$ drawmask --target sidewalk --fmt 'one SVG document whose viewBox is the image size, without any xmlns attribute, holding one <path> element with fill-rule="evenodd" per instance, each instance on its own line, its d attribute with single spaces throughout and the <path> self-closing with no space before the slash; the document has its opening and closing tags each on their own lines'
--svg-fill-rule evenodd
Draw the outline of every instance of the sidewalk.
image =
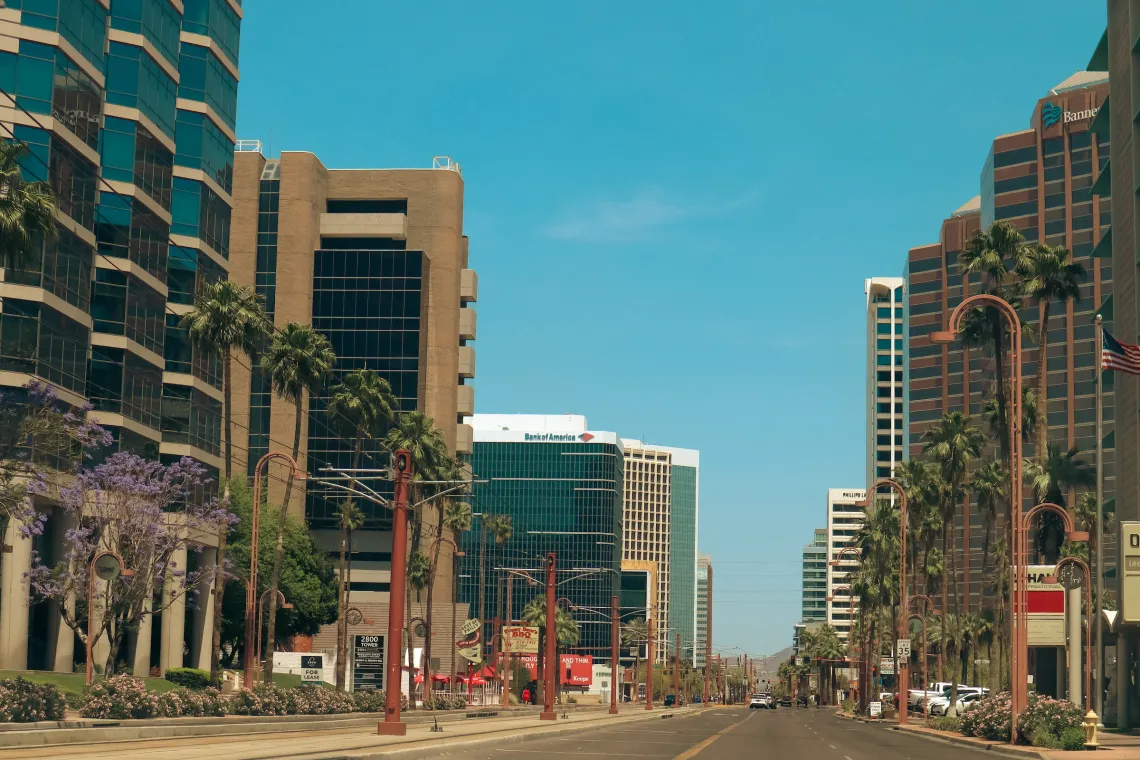
<svg viewBox="0 0 1140 760">
<path fill-rule="evenodd" d="M 1012 746 L 1006 743 L 989 741 L 972 737 L 965 737 L 959 734 L 939 731 L 915 725 L 899 726 L 895 724 L 888 726 L 893 730 L 903 731 L 962 746 L 972 746 L 1010 757 L 1027 758 L 1040 758 L 1044 760 L 1058 760 L 1075 757 L 1088 751 L 1083 750 L 1075 751 L 1049 750 L 1026 746 Z M 1098 741 L 1101 750 L 1108 753 L 1103 756 L 1107 760 L 1140 760 L 1140 736 L 1124 735 L 1105 732 L 1098 732 Z"/>
<path fill-rule="evenodd" d="M 576 715 L 550 722 L 539 721 L 537 716 L 483 719 L 445 724 L 443 733 L 432 733 L 430 724 L 409 725 L 407 735 L 402 737 L 377 736 L 374 727 L 321 731 L 285 732 L 254 736 L 219 736 L 98 743 L 0 750 L 0 760 L 13 760 L 27 758 L 69 760 L 175 760 L 267 760 L 278 758 L 313 760 L 396 758 L 407 760 L 437 752 L 451 745 L 470 747 L 482 743 L 500 744 L 527 741 L 567 733 L 630 723 L 696 715 L 702 711 L 697 708 L 683 708 L 675 711 L 657 710 L 649 712 L 634 707 L 617 716 L 600 713 Z"/>
</svg>

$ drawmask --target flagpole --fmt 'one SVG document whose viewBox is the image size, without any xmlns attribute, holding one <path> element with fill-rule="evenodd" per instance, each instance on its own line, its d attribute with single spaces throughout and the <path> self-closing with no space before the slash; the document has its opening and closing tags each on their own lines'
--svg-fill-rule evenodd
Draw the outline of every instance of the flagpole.
<svg viewBox="0 0 1140 760">
<path fill-rule="evenodd" d="M 1096 350 L 1096 382 L 1095 386 L 1096 426 L 1096 499 L 1097 507 L 1095 525 L 1096 551 L 1095 563 L 1096 583 L 1096 603 L 1095 607 L 1096 629 L 1096 675 L 1095 710 L 1102 723 L 1104 719 L 1103 692 L 1104 676 L 1104 655 L 1103 624 L 1104 572 L 1102 563 L 1103 547 L 1103 418 L 1102 396 L 1103 370 L 1102 366 L 1103 338 L 1103 317 L 1098 313 L 1095 318 Z"/>
</svg>

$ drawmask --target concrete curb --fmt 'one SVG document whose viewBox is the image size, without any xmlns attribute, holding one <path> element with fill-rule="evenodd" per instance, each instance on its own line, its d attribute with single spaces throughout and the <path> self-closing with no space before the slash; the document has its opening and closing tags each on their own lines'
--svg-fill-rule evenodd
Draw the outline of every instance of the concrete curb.
<svg viewBox="0 0 1140 760">
<path fill-rule="evenodd" d="M 900 731 L 912 736 L 918 736 L 929 740 L 957 746 L 969 747 L 981 751 L 988 751 L 1000 755 L 1023 759 L 1032 758 L 1042 760 L 1051 760 L 1051 756 L 1044 752 L 1030 747 L 1014 747 L 1006 744 L 982 743 L 967 737 L 959 737 L 950 735 L 934 734 L 927 731 L 894 725 L 888 726 L 889 730 Z"/>
<path fill-rule="evenodd" d="M 374 726 L 384 713 L 348 713 L 318 716 L 227 716 L 212 718 L 188 718 L 132 720 L 90 720 L 27 724 L 30 728 L 20 730 L 0 731 L 0 750 L 7 749 L 176 738 L 330 730 Z M 451 723 L 467 720 L 467 711 L 439 713 L 439 723 Z M 410 726 L 433 722 L 430 712 L 422 713 L 402 716 Z M 527 716 L 527 712 L 499 712 L 494 717 L 470 718 L 474 720 L 489 720 Z"/>
<path fill-rule="evenodd" d="M 319 753 L 294 756 L 296 760 L 387 760 L 393 758 L 404 760 L 433 760 L 454 750 L 465 751 L 487 745 L 498 746 L 538 741 L 559 737 L 592 729 L 699 715 L 704 710 L 695 710 L 691 712 L 639 715 L 613 720 L 597 720 L 539 730 L 512 728 L 473 736 L 448 738 L 430 737 L 371 752 L 364 750 L 349 750 L 353 754 L 333 753 Z"/>
</svg>

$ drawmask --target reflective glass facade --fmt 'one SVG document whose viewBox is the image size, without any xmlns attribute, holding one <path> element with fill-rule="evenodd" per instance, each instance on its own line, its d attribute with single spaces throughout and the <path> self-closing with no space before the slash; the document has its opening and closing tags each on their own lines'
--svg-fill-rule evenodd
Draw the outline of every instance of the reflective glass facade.
<svg viewBox="0 0 1140 760">
<path fill-rule="evenodd" d="M 569 651 L 608 659 L 610 651 L 610 624 L 607 619 L 612 597 L 621 592 L 623 453 L 617 444 L 542 442 L 481 442 L 476 439 L 470 464 L 477 480 L 472 497 L 473 511 L 512 517 L 513 536 L 500 545 L 487 541 L 484 592 L 487 618 L 504 614 L 505 594 L 500 595 L 506 568 L 525 569 L 537 578 L 544 578 L 544 557 L 548 551 L 557 553 L 559 594 L 581 609 L 573 612 L 581 633 L 580 643 Z M 467 554 L 460 560 L 458 600 L 479 610 L 479 526 L 463 535 L 460 546 Z M 513 589 L 511 617 L 518 619 L 529 600 L 543 592 L 517 577 Z"/>
<path fill-rule="evenodd" d="M 670 601 L 669 622 L 671 641 L 675 641 L 675 636 L 680 633 L 682 653 L 687 654 L 694 645 L 696 617 L 697 506 L 697 467 L 671 465 L 670 531 Z"/>
<path fill-rule="evenodd" d="M 0 52 L 0 88 L 35 116 L 52 117 L 39 126 L 15 126 L 15 138 L 29 147 L 20 164 L 26 178 L 49 183 L 61 210 L 80 230 L 63 227 L 27 270 L 4 272 L 4 281 L 38 288 L 89 316 L 89 320 L 48 297 L 42 302 L 6 298 L 0 325 L 0 362 L 7 369 L 38 375 L 90 400 L 99 415 L 121 415 L 150 430 L 149 437 L 111 427 L 118 447 L 158 454 L 160 440 L 193 445 L 207 455 L 219 453 L 220 403 L 185 384 L 163 388 L 164 371 L 198 378 L 219 389 L 220 370 L 217 359 L 194 350 L 179 323 L 202 284 L 226 277 L 230 208 L 224 198 L 200 181 L 199 169 L 228 193 L 232 187 L 232 126 L 236 111 L 236 79 L 228 68 L 219 76 L 217 57 L 200 47 L 185 52 L 181 29 L 210 36 L 236 60 L 241 14 L 226 1 L 189 4 L 191 15 L 169 0 L 114 0 L 109 11 L 99 0 L 8 0 L 6 7 L 19 13 L 17 52 Z M 185 66 L 189 72 L 182 97 L 212 104 L 216 116 L 178 109 L 179 86 L 173 74 Z M 41 43 L 42 29 L 60 34 L 58 46 Z M 101 335 L 127 337 L 130 343 L 111 348 Z M 108 39 L 112 29 L 139 36 L 130 41 Z M 208 247 L 223 261 L 208 257 Z M 97 268 L 96 255 L 107 257 Z"/>
<path fill-rule="evenodd" d="M 804 547 L 802 555 L 802 595 L 801 618 L 802 622 L 825 622 L 827 618 L 827 582 L 828 542 L 826 529 L 815 529 L 813 542 Z"/>
<path fill-rule="evenodd" d="M 326 413 L 330 391 L 348 371 L 371 368 L 387 380 L 405 412 L 416 409 L 420 366 L 420 330 L 424 259 L 421 251 L 389 250 L 316 250 L 314 258 L 312 326 L 328 338 L 338 358 L 334 375 L 323 393 L 310 398 L 308 450 L 311 472 L 327 465 L 344 468 L 353 466 L 353 438 Z M 306 513 L 313 528 L 336 528 L 341 499 L 330 489 L 311 484 L 307 492 Z M 366 516 L 365 529 L 388 530 L 391 525 L 391 511 L 368 502 L 359 504 Z M 375 441 L 369 439 L 364 446 L 372 461 L 385 461 Z"/>
</svg>

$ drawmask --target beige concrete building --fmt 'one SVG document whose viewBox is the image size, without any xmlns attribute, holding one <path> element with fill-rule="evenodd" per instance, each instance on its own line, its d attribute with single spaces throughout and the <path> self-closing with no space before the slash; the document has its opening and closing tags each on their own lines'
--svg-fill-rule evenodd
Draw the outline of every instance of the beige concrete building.
<svg viewBox="0 0 1140 760">
<path fill-rule="evenodd" d="M 452 454 L 470 454 L 473 434 L 461 418 L 474 412 L 474 350 L 469 343 L 476 338 L 477 275 L 468 266 L 468 241 L 463 232 L 463 180 L 459 165 L 443 157 L 424 169 L 329 169 L 311 152 L 286 152 L 275 160 L 253 150 L 236 154 L 230 264 L 230 279 L 257 288 L 278 329 L 291 322 L 311 324 L 331 341 L 338 358 L 332 386 L 348 371 L 367 368 L 376 371 L 390 383 L 403 411 L 419 410 L 433 419 Z M 270 451 L 289 452 L 294 436 L 295 406 L 275 396 L 258 367 L 234 376 L 234 398 L 250 402 L 235 409 L 235 425 L 249 434 L 240 447 L 250 473 L 257 458 Z M 352 601 L 365 610 L 387 605 L 391 554 L 391 511 L 365 502 L 366 523 L 353 538 Z M 323 466 L 351 467 L 352 439 L 325 411 L 329 395 L 304 399 L 299 466 L 316 475 Z M 341 500 L 331 488 L 311 485 L 295 490 L 289 510 L 305 516 L 319 540 L 331 551 L 337 548 L 337 515 Z M 451 598 L 451 568 L 441 562 L 435 600 Z M 283 499 L 285 469 L 271 469 L 269 501 Z M 385 467 L 388 458 L 369 442 L 361 467 Z M 333 629 L 318 634 L 313 648 L 332 648 Z M 425 524 L 435 524 L 435 510 L 429 505 L 422 513 Z M 425 528 L 420 539 L 425 550 L 435 535 Z M 374 624 L 357 632 L 380 632 L 380 614 Z"/>
</svg>

